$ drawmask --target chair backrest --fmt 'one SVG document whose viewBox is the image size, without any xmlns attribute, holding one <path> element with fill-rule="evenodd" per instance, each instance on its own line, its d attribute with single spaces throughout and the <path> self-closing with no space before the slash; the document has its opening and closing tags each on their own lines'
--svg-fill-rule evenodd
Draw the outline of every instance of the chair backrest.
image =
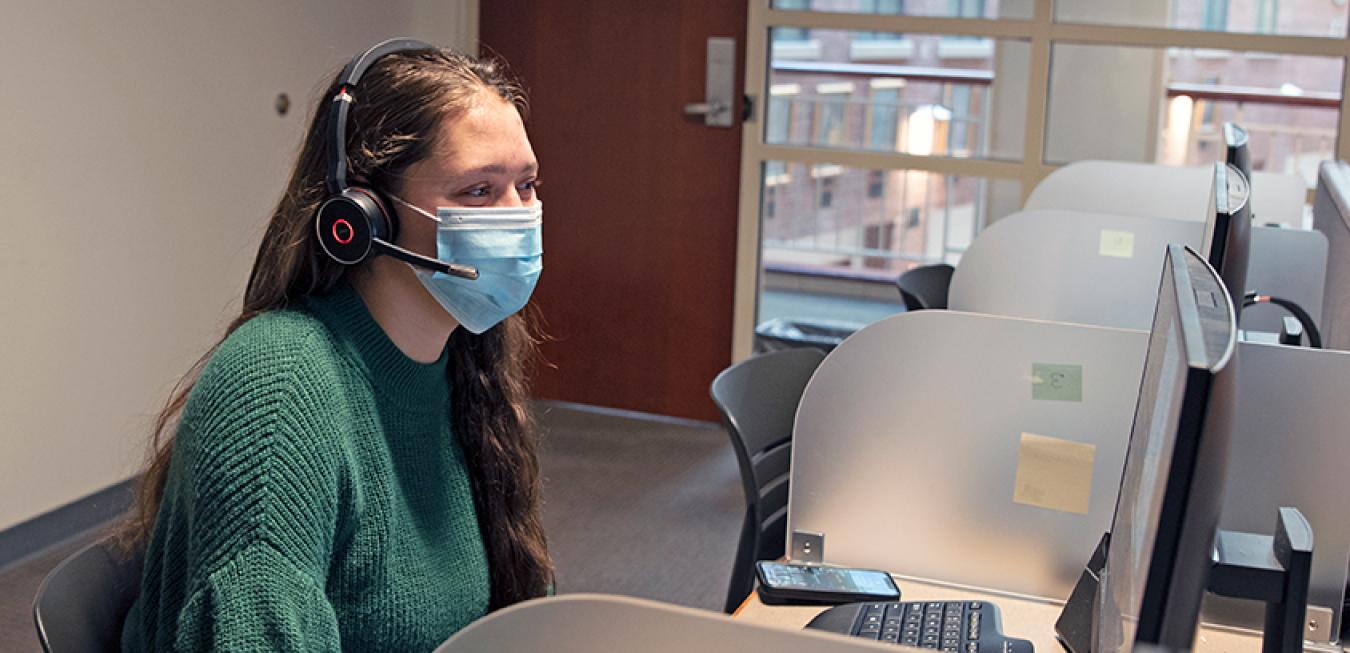
<svg viewBox="0 0 1350 653">
<path fill-rule="evenodd" d="M 900 275 L 896 283 L 907 310 L 947 309 L 948 288 L 954 271 L 953 266 L 943 263 L 913 268 Z"/>
<path fill-rule="evenodd" d="M 101 540 L 82 549 L 62 562 L 46 576 L 39 588 L 34 605 L 34 616 L 39 640 L 47 653 L 64 653 L 68 651 L 120 651 L 120 636 L 124 619 L 139 592 L 143 553 L 126 554 L 108 540 Z"/>
<path fill-rule="evenodd" d="M 739 464 L 748 507 L 754 517 L 757 534 L 756 559 L 776 558 L 782 555 L 784 546 L 792 431 L 797 407 L 806 384 L 826 354 L 811 347 L 762 354 L 738 363 L 720 373 L 712 383 L 711 393 L 730 433 Z M 778 537 L 764 537 L 775 532 Z"/>
</svg>

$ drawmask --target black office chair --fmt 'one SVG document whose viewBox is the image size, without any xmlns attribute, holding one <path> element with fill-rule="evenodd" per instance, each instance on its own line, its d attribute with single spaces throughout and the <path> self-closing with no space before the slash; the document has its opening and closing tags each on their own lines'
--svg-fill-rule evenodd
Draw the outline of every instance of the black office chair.
<svg viewBox="0 0 1350 653">
<path fill-rule="evenodd" d="M 955 267 L 944 263 L 915 267 L 905 272 L 897 279 L 896 284 L 907 310 L 947 309 L 948 290 Z"/>
<path fill-rule="evenodd" d="M 39 587 L 33 610 L 39 640 L 46 653 L 55 653 L 121 650 L 120 638 L 124 619 L 139 592 L 143 553 L 127 554 L 109 540 L 101 540 L 82 549 L 62 562 L 48 574 Z"/>
<path fill-rule="evenodd" d="M 732 613 L 753 588 L 755 561 L 778 559 L 784 555 L 785 546 L 792 431 L 797 407 L 808 380 L 826 355 L 813 347 L 764 353 L 727 368 L 713 380 L 710 391 L 727 427 L 739 464 L 746 500 L 746 509 L 724 609 Z"/>
</svg>

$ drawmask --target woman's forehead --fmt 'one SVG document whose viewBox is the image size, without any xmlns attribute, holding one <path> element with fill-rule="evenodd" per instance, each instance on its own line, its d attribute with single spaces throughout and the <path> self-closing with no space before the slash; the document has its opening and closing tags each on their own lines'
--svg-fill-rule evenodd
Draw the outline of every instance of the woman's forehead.
<svg viewBox="0 0 1350 653">
<path fill-rule="evenodd" d="M 536 165 L 534 154 L 518 111 L 515 106 L 493 94 L 484 93 L 464 111 L 448 117 L 442 124 L 430 163 L 446 174 L 460 174 L 492 167 L 514 172 Z"/>
</svg>

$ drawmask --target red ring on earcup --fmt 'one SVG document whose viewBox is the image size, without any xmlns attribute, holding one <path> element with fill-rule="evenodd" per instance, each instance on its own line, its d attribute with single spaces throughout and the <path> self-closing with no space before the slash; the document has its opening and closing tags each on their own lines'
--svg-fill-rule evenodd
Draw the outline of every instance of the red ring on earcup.
<svg viewBox="0 0 1350 653">
<path fill-rule="evenodd" d="M 351 223 L 344 219 L 339 218 L 333 223 L 332 232 L 335 241 L 340 244 L 345 245 L 350 244 L 355 236 L 355 230 Z M 345 238 L 340 233 L 340 229 L 346 232 Z"/>
</svg>

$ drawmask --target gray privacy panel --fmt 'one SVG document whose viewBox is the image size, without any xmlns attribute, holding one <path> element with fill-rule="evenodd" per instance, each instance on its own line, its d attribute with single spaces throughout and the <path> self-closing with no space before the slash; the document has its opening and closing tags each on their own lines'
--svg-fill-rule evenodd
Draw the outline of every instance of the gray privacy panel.
<svg viewBox="0 0 1350 653">
<path fill-rule="evenodd" d="M 788 531 L 823 532 L 825 562 L 890 570 L 898 574 L 1063 600 L 1113 514 L 1144 358 L 1147 332 L 940 311 L 903 313 L 869 325 L 842 343 L 825 359 L 805 390 L 795 424 Z M 1075 444 L 1094 447 L 1084 515 L 1015 501 L 1023 433 L 1045 436 L 1072 449 Z M 1081 370 L 1080 400 L 1034 399 L 1034 366 L 1078 366 Z M 1048 495 L 1042 503 L 1053 505 L 1058 497 Z"/>
<path fill-rule="evenodd" d="M 1031 210 L 1012 214 L 985 229 L 964 254 L 952 277 L 948 305 L 952 310 L 1146 330 L 1151 324 L 1166 244 L 1185 243 L 1200 251 L 1204 222 L 1072 211 Z M 1321 313 L 1327 254 L 1327 239 L 1319 232 L 1254 226 L 1247 288 L 1295 300 L 1315 317 Z M 1272 305 L 1258 305 L 1244 311 L 1240 327 L 1251 330 L 1279 332 L 1284 311 Z"/>
<path fill-rule="evenodd" d="M 1248 290 L 1290 299 L 1302 306 L 1319 326 L 1323 308 L 1329 246 L 1327 237 L 1320 232 L 1255 226 L 1252 230 L 1252 251 L 1247 280 Z M 1289 313 L 1271 304 L 1259 304 L 1242 309 L 1240 324 L 1243 329 L 1278 333 L 1281 329 L 1281 319 Z"/>
<path fill-rule="evenodd" d="M 962 257 L 954 273 L 949 290 L 948 307 L 955 310 L 1142 330 L 1150 329 L 1167 244 L 1179 242 L 1195 246 L 1202 237 L 1204 223 L 1132 216 L 1064 211 L 1023 211 L 1006 217 L 982 231 Z M 1128 246 L 1118 243 L 1123 237 L 1131 241 Z"/>
<path fill-rule="evenodd" d="M 1350 349 L 1350 166 L 1341 161 L 1326 161 L 1319 168 L 1319 180 L 1314 203 L 1314 228 L 1325 235 L 1329 241 L 1329 248 L 1321 323 L 1324 344 L 1329 348 L 1344 350 Z"/>
<path fill-rule="evenodd" d="M 1103 532 L 1109 529 L 1142 374 L 1148 332 L 941 311 L 903 313 L 867 326 L 839 345 L 823 362 L 804 391 L 795 424 L 788 531 L 822 532 L 824 562 L 889 570 L 902 575 L 1063 601 Z M 1350 560 L 1350 521 L 1345 510 L 1350 478 L 1343 470 L 1350 457 L 1350 403 L 1342 398 L 1350 383 L 1350 353 L 1242 342 L 1237 414 L 1222 526 L 1231 530 L 1270 533 L 1279 506 L 1299 507 L 1316 533 L 1311 602 L 1339 613 Z M 1094 447 L 1086 515 L 1014 501 L 1025 451 L 1025 432 L 1077 445 Z M 1080 401 L 1035 392 L 1033 371 L 1068 365 L 1081 367 Z M 1262 612 L 1233 602 L 1209 601 L 1204 620 L 1259 628 Z"/>
<path fill-rule="evenodd" d="M 1346 510 L 1350 487 L 1347 463 L 1350 459 L 1350 407 L 1344 396 L 1350 385 L 1350 352 L 1321 350 L 1252 343 L 1240 343 L 1240 396 L 1221 527 L 1230 530 L 1271 534 L 1279 506 L 1297 506 L 1314 528 L 1314 548 L 1309 595 L 1309 604 L 1330 608 L 1337 616 L 1330 632 L 1339 632 L 1342 600 L 1350 561 L 1350 510 Z M 1203 617 L 1208 622 L 1260 625 L 1263 612 L 1258 604 L 1211 600 Z"/>
<path fill-rule="evenodd" d="M 1205 221 L 1209 207 L 1213 166 L 1190 166 L 1184 167 L 1113 161 L 1088 160 L 1068 164 L 1054 171 L 1033 188 L 1024 205 L 1024 210 L 1069 210 L 1083 212 L 1099 212 L 1170 219 Z M 1296 175 L 1255 171 L 1252 180 L 1252 213 L 1258 224 L 1281 223 L 1291 227 L 1301 227 L 1306 194 L 1305 182 Z"/>
<path fill-rule="evenodd" d="M 658 653 L 744 653 L 767 650 L 779 653 L 848 653 L 898 649 L 889 645 L 815 631 L 791 630 L 736 621 L 727 615 L 627 597 L 591 594 L 573 594 L 526 601 L 495 612 L 465 627 L 437 648 L 434 653 L 540 653 L 593 653 L 607 651 Z"/>
</svg>

